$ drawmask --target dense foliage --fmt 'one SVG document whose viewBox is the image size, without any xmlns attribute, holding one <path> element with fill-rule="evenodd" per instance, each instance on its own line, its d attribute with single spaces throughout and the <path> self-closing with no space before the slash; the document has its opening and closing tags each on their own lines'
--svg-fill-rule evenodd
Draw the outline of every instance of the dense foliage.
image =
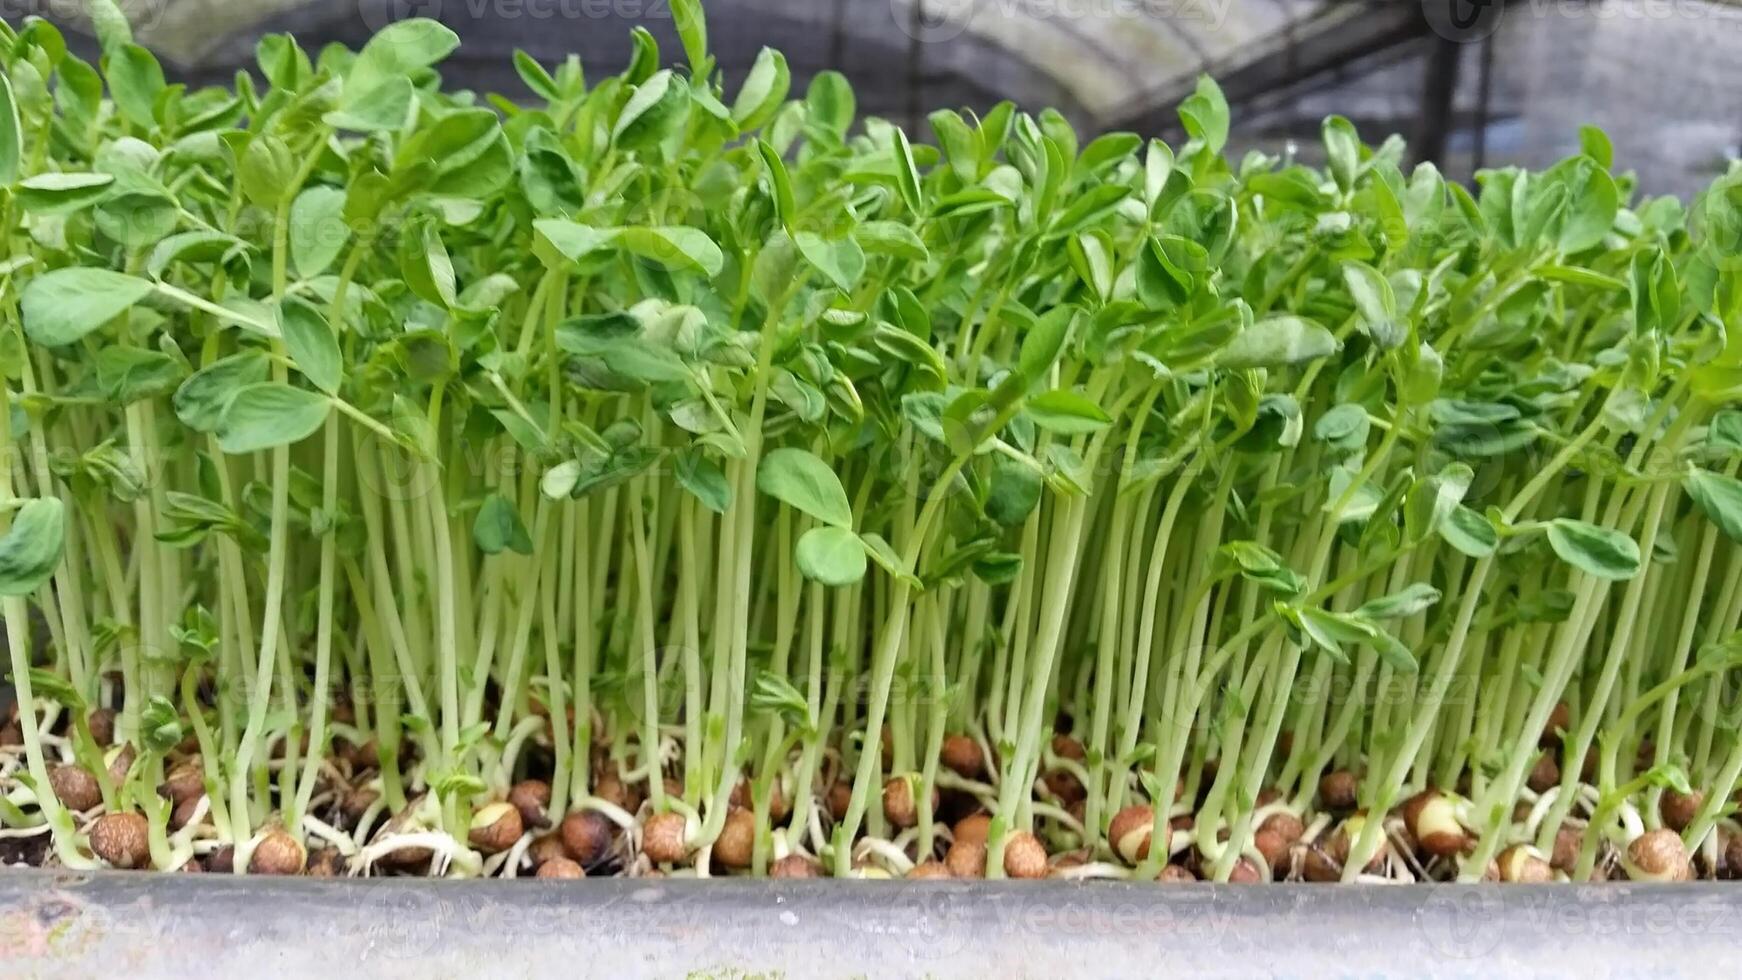
<svg viewBox="0 0 1742 980">
<path fill-rule="evenodd" d="M 6 833 L 43 842 L 45 864 L 330 870 L 522 875 L 532 867 L 712 871 L 1258 878 L 1649 876 L 1722 873 L 1742 755 L 1729 681 L 1742 657 L 1742 442 L 1741 240 L 1742 178 L 1727 176 L 1693 206 L 1638 196 L 1599 132 L 1547 171 L 1487 170 L 1472 192 L 1333 117 L 1323 127 L 1323 170 L 1258 153 L 1227 159 L 1227 103 L 1208 79 L 1181 107 L 1182 147 L 1119 132 L 1084 141 L 1057 112 L 933 113 L 927 139 L 857 113 L 851 88 L 829 71 L 795 94 L 782 55 L 767 49 L 741 80 L 715 69 L 697 2 L 674 2 L 685 64 L 675 69 L 639 29 L 629 69 L 605 79 L 516 57 L 530 98 L 442 91 L 435 69 L 458 39 L 430 20 L 395 23 L 356 53 L 269 36 L 231 89 L 172 86 L 108 0 L 94 0 L 103 57 L 93 68 L 41 19 L 0 31 L 0 417 L 0 596 L 21 712 L 0 740 Z"/>
</svg>

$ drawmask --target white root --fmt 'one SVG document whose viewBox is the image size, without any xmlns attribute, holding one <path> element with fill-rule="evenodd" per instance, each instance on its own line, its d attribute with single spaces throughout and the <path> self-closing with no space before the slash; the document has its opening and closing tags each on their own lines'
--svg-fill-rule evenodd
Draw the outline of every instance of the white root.
<svg viewBox="0 0 1742 980">
<path fill-rule="evenodd" d="M 590 810 L 600 813 L 621 829 L 626 831 L 633 830 L 637 824 L 634 816 L 610 801 L 594 796 L 587 796 L 578 801 L 574 808 L 578 810 Z"/>
<path fill-rule="evenodd" d="M 481 872 L 483 863 L 481 855 L 460 843 L 449 834 L 437 831 L 419 831 L 389 835 L 361 849 L 352 863 L 350 875 L 356 877 L 369 875 L 376 864 L 385 856 L 402 851 L 422 848 L 430 850 L 433 855 L 431 870 L 433 876 L 473 877 Z M 241 860 L 241 847 L 238 846 L 238 860 Z"/>
<path fill-rule="evenodd" d="M 302 819 L 302 828 L 311 835 L 333 845 L 345 858 L 352 858 L 358 853 L 359 849 L 356 843 L 350 835 L 320 820 L 309 814 L 305 814 Z"/>
<path fill-rule="evenodd" d="M 202 794 L 199 798 L 193 813 L 183 828 L 170 836 L 170 840 L 173 847 L 179 848 L 192 846 L 192 842 L 199 833 L 204 820 L 211 808 L 211 802 L 209 796 Z"/>
<path fill-rule="evenodd" d="M 1057 869 L 1052 872 L 1052 877 L 1067 880 L 1094 880 L 1098 879 L 1119 880 L 1130 879 L 1133 870 L 1120 865 L 1106 862 L 1092 862 L 1070 867 Z"/>
<path fill-rule="evenodd" d="M 526 854 L 535 838 L 531 832 L 526 832 L 505 852 L 506 856 L 501 868 L 501 878 L 515 878 L 526 859 Z"/>
<path fill-rule="evenodd" d="M 1052 804 L 1036 802 L 1032 806 L 1032 811 L 1035 815 L 1048 817 L 1059 822 L 1075 833 L 1081 836 L 1087 836 L 1083 823 L 1074 817 L 1067 810 Z"/>
<path fill-rule="evenodd" d="M 867 836 L 859 841 L 853 852 L 855 857 L 861 860 L 874 855 L 897 876 L 903 876 L 914 868 L 914 863 L 907 855 L 903 849 L 894 842 L 878 838 Z"/>
</svg>

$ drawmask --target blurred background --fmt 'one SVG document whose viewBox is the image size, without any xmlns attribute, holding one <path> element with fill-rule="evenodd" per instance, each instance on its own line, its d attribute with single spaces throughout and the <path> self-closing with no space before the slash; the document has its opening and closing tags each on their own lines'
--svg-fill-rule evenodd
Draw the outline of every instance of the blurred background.
<svg viewBox="0 0 1742 980">
<path fill-rule="evenodd" d="M 1174 108 L 1202 71 L 1218 78 L 1234 110 L 1233 151 L 1255 146 L 1277 153 L 1297 143 L 1302 158 L 1316 153 L 1319 121 L 1333 111 L 1350 117 L 1373 144 L 1394 131 L 1408 138 L 1415 158 L 1434 161 L 1459 180 L 1488 165 L 1544 165 L 1578 150 L 1578 126 L 1595 123 L 1611 133 L 1618 167 L 1634 169 L 1645 192 L 1691 195 L 1709 183 L 1742 149 L 1742 0 L 706 0 L 712 45 L 732 89 L 765 44 L 788 56 L 797 93 L 817 70 L 837 68 L 855 83 L 862 113 L 883 115 L 929 136 L 924 116 L 938 106 L 985 108 L 1006 97 L 1032 110 L 1055 105 L 1084 132 L 1124 129 L 1167 137 L 1179 134 Z M 517 97 L 527 95 L 509 63 L 518 47 L 549 65 L 576 51 L 591 78 L 619 71 L 627 62 L 629 28 L 648 27 L 669 53 L 678 51 L 668 0 L 119 0 L 139 35 L 183 81 L 216 84 L 253 65 L 254 42 L 263 32 L 290 31 L 310 50 L 332 40 L 358 46 L 376 27 L 407 16 L 437 17 L 461 35 L 465 44 L 442 69 L 450 84 Z M 83 20 L 80 0 L 0 0 L 8 19 L 37 12 L 76 32 Z"/>
</svg>

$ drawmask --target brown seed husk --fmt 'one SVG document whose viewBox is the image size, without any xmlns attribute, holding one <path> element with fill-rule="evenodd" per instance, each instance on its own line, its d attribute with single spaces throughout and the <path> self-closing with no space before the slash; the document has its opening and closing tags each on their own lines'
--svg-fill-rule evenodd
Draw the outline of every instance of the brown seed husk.
<svg viewBox="0 0 1742 980">
<path fill-rule="evenodd" d="M 905 878 L 913 880 L 941 880 L 953 877 L 952 873 L 947 865 L 935 859 L 928 859 L 917 864 L 906 874 Z"/>
<path fill-rule="evenodd" d="M 978 742 L 970 736 L 960 733 L 945 735 L 940 751 L 940 760 L 943 765 L 965 778 L 975 779 L 981 776 L 985 770 L 984 754 Z"/>
<path fill-rule="evenodd" d="M 791 854 L 774 862 L 769 871 L 770 878 L 793 879 L 821 877 L 821 867 L 810 858 L 797 854 Z"/>
<path fill-rule="evenodd" d="M 1034 879 L 1046 877 L 1048 870 L 1048 858 L 1044 846 L 1032 833 L 1025 831 L 1014 831 L 1006 839 L 1003 861 L 1005 872 L 1009 877 L 1019 879 Z"/>
<path fill-rule="evenodd" d="M 850 804 L 852 792 L 851 784 L 844 781 L 837 781 L 829 788 L 826 801 L 828 810 L 833 820 L 839 822 L 844 819 Z"/>
<path fill-rule="evenodd" d="M 987 849 L 984 843 L 969 842 L 958 839 L 947 851 L 944 860 L 945 867 L 954 878 L 984 878 L 987 861 Z"/>
<path fill-rule="evenodd" d="M 102 804 L 102 798 L 98 781 L 90 772 L 75 764 L 57 766 L 49 772 L 50 786 L 59 801 L 71 810 L 82 812 L 90 810 Z"/>
<path fill-rule="evenodd" d="M 592 810 L 582 810 L 569 813 L 561 823 L 559 832 L 563 847 L 570 858 L 578 862 L 584 867 L 595 867 L 607 856 L 611 848 L 616 828 L 614 824 L 600 812 Z"/>
<path fill-rule="evenodd" d="M 915 785 L 913 777 L 905 775 L 898 775 L 887 780 L 883 789 L 882 799 L 885 818 L 898 829 L 910 829 L 918 824 L 918 813 L 914 789 Z M 934 789 L 933 809 L 935 813 L 937 801 Z"/>
<path fill-rule="evenodd" d="M 686 822 L 682 814 L 668 812 L 653 815 L 646 821 L 643 831 L 643 850 L 650 860 L 657 864 L 681 862 L 689 853 L 685 843 Z"/>
<path fill-rule="evenodd" d="M 1158 874 L 1157 881 L 1162 883 L 1179 884 L 1199 881 L 1197 877 L 1190 869 L 1178 864 L 1169 864 L 1164 866 Z"/>
<path fill-rule="evenodd" d="M 535 877 L 543 879 L 580 879 L 586 877 L 583 867 L 574 861 L 564 857 L 559 856 L 543 862 L 537 866 Z"/>
<path fill-rule="evenodd" d="M 1144 804 L 1131 804 L 1116 813 L 1110 823 L 1108 838 L 1115 852 L 1127 863 L 1135 865 L 1148 858 L 1151 850 L 1155 812 L 1151 806 Z M 1164 829 L 1163 848 L 1167 847 L 1167 833 Z"/>
<path fill-rule="evenodd" d="M 984 845 L 988 839 L 992 817 L 984 813 L 975 813 L 962 818 L 953 826 L 952 833 L 953 842 L 959 844 L 977 844 Z"/>
<path fill-rule="evenodd" d="M 172 812 L 169 824 L 170 831 L 179 831 L 185 828 L 193 819 L 204 796 L 195 796 L 176 804 Z"/>
<path fill-rule="evenodd" d="M 1086 799 L 1086 791 L 1079 779 L 1073 773 L 1063 770 L 1051 770 L 1043 774 L 1043 779 L 1049 790 L 1067 805 Z M 1068 735 L 1056 733 L 1051 742 L 1053 753 L 1061 758 L 1080 762 L 1086 760 L 1086 752 L 1080 741 Z"/>
<path fill-rule="evenodd" d="M 1506 848 L 1496 859 L 1500 880 L 1507 883 L 1524 884 L 1544 884 L 1553 881 L 1553 874 L 1549 863 L 1534 855 L 1528 846 L 1520 844 Z"/>
<path fill-rule="evenodd" d="M 114 734 L 116 714 L 112 709 L 104 708 L 91 710 L 86 719 L 93 739 L 99 747 L 106 748 L 114 743 Z"/>
<path fill-rule="evenodd" d="M 1527 784 L 1532 791 L 1540 794 L 1545 792 L 1559 784 L 1561 776 L 1559 765 L 1552 752 L 1543 752 L 1537 759 L 1528 777 Z"/>
<path fill-rule="evenodd" d="M 1679 834 L 1665 827 L 1645 833 L 1628 846 L 1628 857 L 1646 880 L 1663 881 L 1688 880 L 1692 877 L 1689 856 Z"/>
<path fill-rule="evenodd" d="M 1343 813 L 1353 810 L 1357 804 L 1358 780 L 1354 773 L 1347 770 L 1336 770 L 1324 775 L 1319 781 L 1319 801 L 1324 810 L 1334 813 Z"/>
<path fill-rule="evenodd" d="M 225 844 L 212 851 L 206 858 L 206 871 L 213 873 L 228 874 L 233 872 L 235 851 L 233 845 Z"/>
<path fill-rule="evenodd" d="M 144 868 L 150 864 L 149 845 L 149 824 L 143 815 L 131 812 L 116 812 L 98 817 L 91 825 L 89 836 L 92 851 L 114 868 L 125 870 Z"/>
<path fill-rule="evenodd" d="M 1698 790 L 1685 794 L 1673 789 L 1664 791 L 1660 804 L 1660 813 L 1666 826 L 1678 833 L 1684 832 L 1694 819 L 1705 800 L 1705 794 Z"/>
<path fill-rule="evenodd" d="M 1236 862 L 1230 873 L 1228 881 L 1231 884 L 1260 884 L 1264 879 L 1257 865 L 1249 858 L 1242 856 Z"/>
<path fill-rule="evenodd" d="M 1266 863 L 1279 878 L 1285 873 L 1292 845 L 1283 839 L 1282 835 L 1275 831 L 1261 827 L 1255 834 L 1253 840 L 1254 847 L 1264 858 Z"/>
<path fill-rule="evenodd" d="M 1414 795 L 1403 807 L 1405 823 L 1421 851 L 1433 856 L 1448 857 L 1460 853 L 1466 845 L 1469 836 L 1456 818 L 1456 809 L 1451 800 L 1436 790 L 1430 789 Z"/>
<path fill-rule="evenodd" d="M 160 794 L 178 804 L 190 799 L 196 799 L 205 793 L 202 768 L 199 758 L 196 756 L 178 765 L 169 772 L 159 790 Z"/>
<path fill-rule="evenodd" d="M 752 811 L 742 808 L 731 808 L 728 813 L 720 834 L 713 847 L 712 856 L 728 869 L 741 870 L 749 867 L 753 856 L 755 836 L 755 820 Z"/>
<path fill-rule="evenodd" d="M 1569 706 L 1564 700 L 1555 705 L 1540 737 L 1539 744 L 1545 748 L 1557 748 L 1561 745 L 1562 733 L 1571 728 L 1571 718 Z"/>
<path fill-rule="evenodd" d="M 495 854 L 506 850 L 519 840 L 524 830 L 524 825 L 519 811 L 511 802 L 499 801 L 487 805 L 479 809 L 472 819 L 468 834 L 468 841 L 483 854 Z"/>
<path fill-rule="evenodd" d="M 545 812 L 551 801 L 551 786 L 543 780 L 529 779 L 516 783 L 510 790 L 506 800 L 519 812 L 523 827 L 539 829 L 547 828 L 550 824 Z"/>
<path fill-rule="evenodd" d="M 308 862 L 307 875 L 311 877 L 330 878 L 343 876 L 346 869 L 346 861 L 336 848 L 328 847 L 311 852 Z"/>
<path fill-rule="evenodd" d="M 274 830 L 265 835 L 256 847 L 250 859 L 249 866 L 250 873 L 266 875 L 288 876 L 301 874 L 306 867 L 307 855 L 302 845 L 287 833 L 281 830 Z"/>
<path fill-rule="evenodd" d="M 1583 839 L 1580 829 L 1570 824 L 1564 824 L 1557 832 L 1550 861 L 1551 868 L 1570 874 L 1575 871 Z"/>
</svg>

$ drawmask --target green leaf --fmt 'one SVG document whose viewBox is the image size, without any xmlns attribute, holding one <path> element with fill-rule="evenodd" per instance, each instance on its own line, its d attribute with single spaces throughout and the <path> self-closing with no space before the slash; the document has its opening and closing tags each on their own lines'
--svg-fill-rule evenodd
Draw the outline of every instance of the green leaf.
<svg viewBox="0 0 1742 980">
<path fill-rule="evenodd" d="M 683 126 L 688 116 L 691 99 L 689 88 L 666 69 L 657 72 L 637 87 L 619 115 L 613 131 L 613 144 L 626 152 L 658 148 Z"/>
<path fill-rule="evenodd" d="M 791 179 L 783 159 L 775 148 L 765 140 L 757 139 L 755 144 L 769 182 L 776 209 L 776 219 L 790 231 L 797 212 Z"/>
<path fill-rule="evenodd" d="M 858 536 L 846 528 L 837 526 L 820 526 L 811 529 L 799 538 L 795 551 L 796 562 L 800 571 L 808 578 L 827 586 L 837 587 L 854 584 L 863 578 L 867 569 L 866 551 Z"/>
<path fill-rule="evenodd" d="M 1322 125 L 1322 136 L 1326 149 L 1328 166 L 1339 188 L 1346 193 L 1353 188 L 1360 165 L 1360 142 L 1353 124 L 1342 116 L 1333 115 L 1325 119 Z"/>
<path fill-rule="evenodd" d="M 509 549 L 524 556 L 533 554 L 533 543 L 512 502 L 500 494 L 493 494 L 487 497 L 481 506 L 473 524 L 473 538 L 480 550 L 493 556 Z"/>
<path fill-rule="evenodd" d="M 842 292 L 851 292 L 858 282 L 865 268 L 865 255 L 853 237 L 829 240 L 811 232 L 799 231 L 793 237 L 794 243 L 806 260 L 821 272 Z"/>
<path fill-rule="evenodd" d="M 1742 454 L 1742 411 L 1729 409 L 1718 412 L 1714 415 L 1708 427 L 1706 441 L 1707 447 L 1725 454 Z"/>
<path fill-rule="evenodd" d="M 718 245 L 704 232 L 696 228 L 676 226 L 661 227 L 632 227 L 620 229 L 615 233 L 613 239 L 617 245 L 632 253 L 655 261 L 668 268 L 691 268 L 711 278 L 719 274 L 724 264 L 724 257 Z"/>
<path fill-rule="evenodd" d="M 1733 542 L 1742 543 L 1742 482 L 1732 477 L 1695 468 L 1683 478 L 1683 487 L 1701 510 Z"/>
<path fill-rule="evenodd" d="M 1077 311 L 1075 307 L 1061 306 L 1050 310 L 1036 321 L 1024 334 L 1018 357 L 1018 370 L 1031 386 L 1045 386 L 1052 367 L 1059 357 L 1072 329 Z"/>
<path fill-rule="evenodd" d="M 1600 128 L 1590 125 L 1582 125 L 1579 131 L 1582 152 L 1604 170 L 1610 169 L 1613 165 L 1613 146 L 1607 134 Z"/>
<path fill-rule="evenodd" d="M 1537 276 L 1545 280 L 1565 283 L 1610 291 L 1622 291 L 1628 288 L 1625 281 L 1581 267 L 1547 264 L 1536 266 L 1534 270 Z"/>
<path fill-rule="evenodd" d="M 671 14 L 681 42 L 693 72 L 699 76 L 703 74 L 708 60 L 708 39 L 705 13 L 700 0 L 671 0 Z"/>
<path fill-rule="evenodd" d="M 24 148 L 24 136 L 13 88 L 9 77 L 0 72 L 0 185 L 9 187 L 18 180 L 21 170 Z"/>
<path fill-rule="evenodd" d="M 640 382 L 657 384 L 687 381 L 691 378 L 691 372 L 677 354 L 668 348 L 651 344 L 640 338 L 624 338 L 607 343 L 598 349 L 597 356 L 615 373 Z"/>
<path fill-rule="evenodd" d="M 930 254 L 924 243 L 916 233 L 905 224 L 892 221 L 868 221 L 854 227 L 852 234 L 866 252 L 889 255 L 912 262 L 923 263 L 929 260 Z"/>
<path fill-rule="evenodd" d="M 300 193 L 291 207 L 289 232 L 292 261 L 299 276 L 305 279 L 315 278 L 327 270 L 343 250 L 350 236 L 350 229 L 343 216 L 346 193 L 340 189 L 324 186 L 314 186 Z"/>
<path fill-rule="evenodd" d="M 393 23 L 374 34 L 357 55 L 345 80 L 341 105 L 351 108 L 381 85 L 400 82 L 421 70 L 439 62 L 459 46 L 459 36 L 437 21 L 425 18 L 413 18 Z"/>
<path fill-rule="evenodd" d="M 270 359 L 260 351 L 247 350 L 217 361 L 196 372 L 183 381 L 173 397 L 173 405 L 178 418 L 187 426 L 199 432 L 215 432 L 219 426 L 223 413 L 236 393 L 247 386 L 264 381 L 270 369 Z"/>
<path fill-rule="evenodd" d="M 717 514 L 725 514 L 731 502 L 731 488 L 719 464 L 699 451 L 691 449 L 677 455 L 674 474 L 680 486 L 693 495 L 707 508 Z"/>
<path fill-rule="evenodd" d="M 237 390 L 223 412 L 217 431 L 220 449 L 227 454 L 243 454 L 297 442 L 308 437 L 321 427 L 331 409 L 331 401 L 327 396 L 279 383 L 268 382 L 250 385 Z"/>
<path fill-rule="evenodd" d="M 451 258 L 433 222 L 423 221 L 402 238 L 399 254 L 400 272 L 407 286 L 422 300 L 449 309 L 457 302 L 455 273 Z"/>
<path fill-rule="evenodd" d="M 282 139 L 266 133 L 251 140 L 243 151 L 237 173 L 244 194 L 250 201 L 266 209 L 275 209 L 292 182 L 297 168 L 289 148 Z"/>
<path fill-rule="evenodd" d="M 147 751 L 161 755 L 175 748 L 183 740 L 184 732 L 180 716 L 173 702 L 161 695 L 153 695 L 140 711 L 140 735 Z"/>
<path fill-rule="evenodd" d="M 91 21 L 99 42 L 101 50 L 105 53 L 132 42 L 133 33 L 127 18 L 113 0 L 85 0 L 84 8 Z"/>
<path fill-rule="evenodd" d="M 1364 330 L 1382 350 L 1388 350 L 1399 346 L 1407 336 L 1407 331 L 1398 322 L 1398 312 L 1394 290 L 1384 276 L 1370 266 L 1358 261 L 1347 261 L 1343 265 L 1344 280 L 1355 302 Z"/>
<path fill-rule="evenodd" d="M 1201 75 L 1198 80 L 1194 94 L 1183 101 L 1178 110 L 1183 126 L 1192 139 L 1203 144 L 1211 154 L 1220 153 L 1227 141 L 1230 122 L 1229 108 L 1221 89 L 1209 75 Z"/>
<path fill-rule="evenodd" d="M 169 268 L 176 262 L 201 263 L 218 263 L 230 256 L 242 253 L 247 246 L 242 240 L 220 232 L 194 231 L 172 236 L 159 243 L 152 251 L 147 263 L 147 273 L 153 277 L 161 279 Z"/>
<path fill-rule="evenodd" d="M 1035 394 L 1025 402 L 1024 409 L 1037 426 L 1052 432 L 1069 435 L 1093 432 L 1106 427 L 1113 420 L 1102 408 L 1086 397 L 1072 391 L 1062 389 Z"/>
<path fill-rule="evenodd" d="M 1356 611 L 1359 616 L 1374 620 L 1381 620 L 1407 618 L 1421 612 L 1440 601 L 1442 594 L 1439 590 L 1425 583 L 1415 583 L 1398 592 L 1366 602 Z"/>
<path fill-rule="evenodd" d="M 117 109 L 128 122 L 143 129 L 155 127 L 154 108 L 159 95 L 166 86 L 164 72 L 157 59 L 148 50 L 135 44 L 125 44 L 107 52 L 106 72 L 111 95 Z"/>
<path fill-rule="evenodd" d="M 105 269 L 93 268 L 67 268 L 53 271 L 32 279 L 22 294 L 22 315 L 25 332 L 33 342 L 46 346 L 56 347 L 74 343 L 124 313 L 152 292 L 154 286 L 146 280 Z"/>
<path fill-rule="evenodd" d="M 1338 349 L 1337 341 L 1330 331 L 1310 320 L 1291 315 L 1273 315 L 1254 323 L 1237 335 L 1217 356 L 1217 366 L 1230 369 L 1271 368 L 1301 364 L 1334 354 Z"/>
<path fill-rule="evenodd" d="M 1568 518 L 1558 518 L 1548 524 L 1548 538 L 1552 548 L 1560 558 L 1590 575 L 1607 580 L 1625 580 L 1637 575 L 1642 566 L 1641 554 L 1637 543 L 1619 531 Z"/>
<path fill-rule="evenodd" d="M 528 89 L 548 102 L 554 102 L 562 96 L 555 80 L 532 56 L 520 49 L 515 49 L 512 58 L 515 69 Z"/>
<path fill-rule="evenodd" d="M 62 555 L 65 526 L 62 503 L 57 497 L 26 500 L 13 517 L 10 528 L 0 540 L 0 595 L 11 597 L 29 596 L 48 580 L 59 563 Z"/>
<path fill-rule="evenodd" d="M 918 171 L 911 146 L 904 132 L 897 127 L 891 130 L 892 150 L 894 158 L 897 189 L 906 206 L 917 215 L 924 212 L 924 203 Z"/>
<path fill-rule="evenodd" d="M 31 176 L 19 182 L 17 189 L 18 200 L 26 211 L 35 214 L 58 215 L 74 213 L 96 204 L 109 194 L 116 178 L 111 174 L 68 172 L 56 172 Z"/>
<path fill-rule="evenodd" d="M 278 319 L 281 335 L 291 358 L 298 370 L 318 388 L 330 395 L 336 394 L 343 379 L 343 360 L 338 342 L 325 318 L 310 305 L 296 300 L 288 300 L 282 304 Z"/>
<path fill-rule="evenodd" d="M 795 448 L 779 448 L 766 455 L 759 466 L 756 483 L 758 490 L 824 523 L 842 528 L 851 528 L 853 518 L 849 501 L 837 475 L 824 461 L 808 451 Z"/>
<path fill-rule="evenodd" d="M 104 391 L 110 400 L 123 405 L 169 392 L 183 379 L 184 367 L 180 360 L 162 352 L 121 345 L 115 345 L 101 349 L 96 356 L 97 375 Z"/>
<path fill-rule="evenodd" d="M 789 92 L 791 77 L 785 56 L 772 48 L 763 47 L 759 53 L 732 106 L 731 117 L 741 132 L 749 132 L 761 128 L 772 119 Z"/>
<path fill-rule="evenodd" d="M 852 124 L 857 107 L 855 94 L 847 78 L 838 71 L 824 70 L 813 77 L 806 95 L 807 120 L 829 132 L 837 138 L 843 137 Z"/>
<path fill-rule="evenodd" d="M 1466 506 L 1460 504 L 1450 509 L 1443 524 L 1438 527 L 1438 532 L 1443 539 L 1456 550 L 1472 558 L 1488 557 L 1498 548 L 1499 536 L 1491 522 L 1483 515 Z"/>
</svg>

